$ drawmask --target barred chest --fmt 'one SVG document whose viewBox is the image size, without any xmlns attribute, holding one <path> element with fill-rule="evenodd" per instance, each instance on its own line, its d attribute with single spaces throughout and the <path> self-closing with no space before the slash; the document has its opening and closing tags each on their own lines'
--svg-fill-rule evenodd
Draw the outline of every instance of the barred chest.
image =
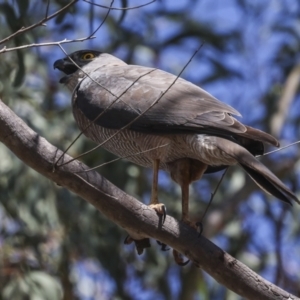
<svg viewBox="0 0 300 300">
<path fill-rule="evenodd" d="M 214 143 L 214 137 L 198 134 L 155 135 L 147 134 L 129 130 L 118 130 L 105 128 L 92 123 L 77 109 L 73 113 L 79 128 L 83 131 L 85 135 L 105 149 L 119 157 L 123 158 L 142 166 L 152 168 L 153 160 L 160 159 L 160 169 L 168 171 L 168 167 L 167 163 L 186 157 L 198 160 L 210 165 L 218 166 L 219 165 L 231 165 L 237 162 L 225 153 L 217 148 Z"/>
</svg>

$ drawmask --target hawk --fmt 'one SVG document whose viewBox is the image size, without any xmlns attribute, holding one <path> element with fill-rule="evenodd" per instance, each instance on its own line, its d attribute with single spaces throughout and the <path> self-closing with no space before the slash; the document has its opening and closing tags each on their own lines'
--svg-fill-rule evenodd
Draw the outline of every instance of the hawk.
<svg viewBox="0 0 300 300">
<path fill-rule="evenodd" d="M 264 142 L 278 147 L 279 143 L 274 137 L 262 131 L 243 124 L 233 116 L 240 116 L 239 112 L 227 104 L 223 103 L 201 88 L 183 79 L 158 69 L 135 65 L 129 65 L 112 55 L 92 50 L 81 50 L 73 53 L 62 59 L 56 61 L 53 66 L 66 74 L 59 82 L 65 84 L 72 93 L 72 106 L 75 119 L 81 131 L 92 140 L 119 157 L 123 157 L 132 162 L 145 167 L 153 168 L 153 178 L 150 205 L 160 214 L 165 215 L 164 205 L 158 202 L 157 190 L 159 169 L 169 172 L 172 179 L 181 186 L 182 194 L 182 221 L 191 225 L 189 218 L 189 187 L 190 183 L 201 178 L 203 174 L 217 171 L 236 164 L 240 165 L 246 172 L 264 191 L 285 202 L 291 204 L 291 200 L 300 203 L 296 196 L 266 167 L 254 157 L 264 153 Z"/>
</svg>

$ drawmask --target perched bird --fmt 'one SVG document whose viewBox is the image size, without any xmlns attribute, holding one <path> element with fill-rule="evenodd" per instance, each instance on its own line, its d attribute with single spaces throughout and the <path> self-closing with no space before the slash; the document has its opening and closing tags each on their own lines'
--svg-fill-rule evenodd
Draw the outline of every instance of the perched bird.
<svg viewBox="0 0 300 300">
<path fill-rule="evenodd" d="M 233 117 L 233 115 L 241 116 L 238 111 L 217 99 L 201 88 L 183 79 L 158 69 L 134 65 L 130 65 L 111 55 L 92 50 L 81 50 L 55 62 L 54 67 L 67 74 L 59 81 L 68 87 L 73 94 L 72 99 L 73 114 L 78 125 L 85 135 L 119 157 L 123 157 L 132 162 L 145 167 L 153 168 L 153 179 L 150 206 L 160 214 L 165 215 L 164 205 L 159 203 L 157 194 L 158 176 L 158 170 L 162 169 L 169 172 L 173 180 L 181 186 L 182 194 L 182 221 L 190 225 L 188 204 L 189 200 L 189 186 L 191 182 L 200 179 L 204 173 L 214 172 L 232 165 L 239 164 L 258 185 L 263 190 L 281 200 L 290 204 L 292 200 L 300 203 L 296 196 L 267 168 L 254 157 L 263 154 L 264 150 L 263 142 L 279 147 L 279 143 L 274 137 L 262 131 L 243 124 Z"/>
</svg>

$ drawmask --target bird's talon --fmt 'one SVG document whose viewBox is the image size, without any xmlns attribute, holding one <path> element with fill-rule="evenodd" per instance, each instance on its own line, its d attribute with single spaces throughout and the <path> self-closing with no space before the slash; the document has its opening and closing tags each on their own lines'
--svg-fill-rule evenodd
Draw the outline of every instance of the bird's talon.
<svg viewBox="0 0 300 300">
<path fill-rule="evenodd" d="M 177 251 L 173 249 L 173 255 L 174 259 L 177 264 L 177 265 L 182 266 L 186 266 L 189 262 L 191 260 L 184 261 L 182 254 Z"/>
<path fill-rule="evenodd" d="M 162 216 L 162 223 L 164 224 L 166 218 L 166 214 L 167 210 L 164 204 L 160 203 L 156 204 L 150 204 L 149 207 L 155 210 L 157 213 L 158 214 Z"/>
<path fill-rule="evenodd" d="M 128 234 L 124 240 L 124 244 L 129 245 L 130 244 L 135 240 L 132 239 L 130 235 L 129 236 Z"/>
<path fill-rule="evenodd" d="M 167 210 L 165 205 L 164 204 L 162 208 L 163 210 L 163 218 L 162 222 L 164 225 L 165 222 Z"/>
<path fill-rule="evenodd" d="M 198 233 L 198 237 L 200 237 L 202 235 L 203 231 L 203 226 L 202 222 L 198 221 L 200 222 L 196 222 L 195 226 L 196 224 L 196 229 Z"/>
<path fill-rule="evenodd" d="M 184 262 L 176 263 L 180 266 L 182 266 L 182 267 L 187 265 L 190 261 L 188 258 L 188 260 Z"/>
</svg>

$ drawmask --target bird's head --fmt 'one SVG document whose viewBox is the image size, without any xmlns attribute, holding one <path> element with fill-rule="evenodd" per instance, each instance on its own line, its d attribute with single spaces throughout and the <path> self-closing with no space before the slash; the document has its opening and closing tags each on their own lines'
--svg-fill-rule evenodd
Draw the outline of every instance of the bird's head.
<svg viewBox="0 0 300 300">
<path fill-rule="evenodd" d="M 83 67 L 94 60 L 94 59 L 98 57 L 101 53 L 100 51 L 90 50 L 81 50 L 72 53 L 65 57 L 65 58 L 57 60 L 54 63 L 54 69 L 58 69 L 63 72 L 67 75 L 60 79 L 60 83 L 65 83 L 70 75 L 74 74 L 78 69 Z"/>
</svg>

